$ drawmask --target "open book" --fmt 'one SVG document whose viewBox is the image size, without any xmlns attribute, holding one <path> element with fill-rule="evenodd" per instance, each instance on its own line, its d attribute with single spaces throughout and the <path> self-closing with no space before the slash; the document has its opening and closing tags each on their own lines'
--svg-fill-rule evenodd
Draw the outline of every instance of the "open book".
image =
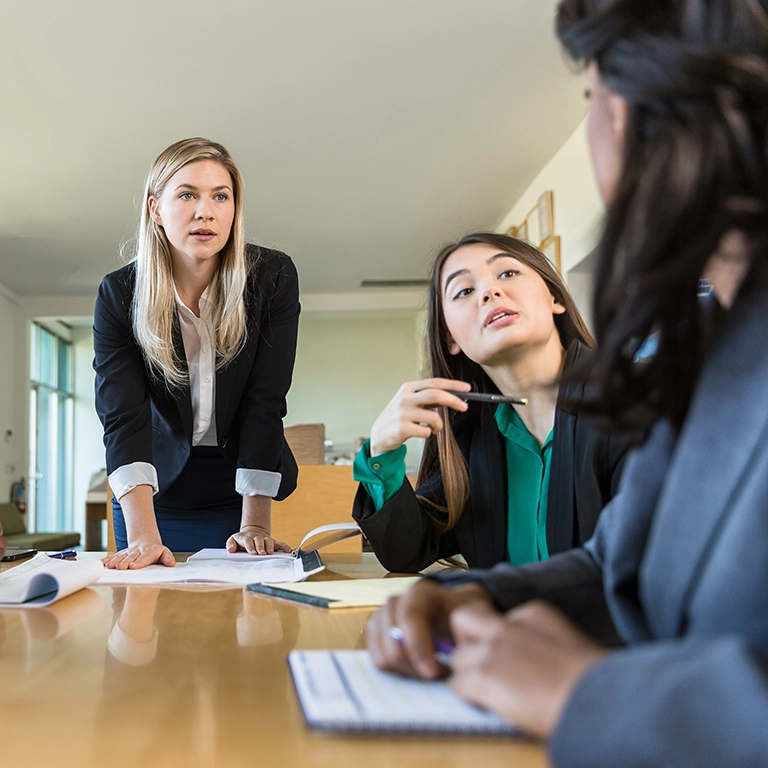
<svg viewBox="0 0 768 768">
<path fill-rule="evenodd" d="M 0 607 L 17 606 L 43 607 L 98 581 L 104 569 L 100 559 L 90 559 L 74 562 L 50 558 L 43 554 L 38 554 L 30 560 L 0 573 Z"/>
<path fill-rule="evenodd" d="M 255 556 L 243 551 L 229 552 L 225 549 L 203 549 L 191 555 L 187 561 L 204 560 L 219 560 L 252 562 L 256 559 L 261 559 L 277 557 L 295 557 L 302 553 L 310 553 L 350 537 L 361 535 L 362 531 L 355 522 L 322 525 L 312 530 L 304 536 L 298 548 L 290 555 L 286 553 L 276 553 L 275 555 Z"/>
<path fill-rule="evenodd" d="M 361 531 L 354 522 L 320 526 L 305 536 L 299 548 L 291 553 L 279 552 L 272 555 L 251 555 L 243 551 L 231 553 L 224 549 L 204 549 L 190 556 L 187 561 L 170 568 L 160 565 L 153 565 L 134 570 L 121 570 L 105 569 L 99 584 L 129 584 L 208 583 L 237 584 L 299 582 L 325 568 L 317 551 L 318 546 L 325 546 L 351 536 L 360 535 Z"/>
</svg>

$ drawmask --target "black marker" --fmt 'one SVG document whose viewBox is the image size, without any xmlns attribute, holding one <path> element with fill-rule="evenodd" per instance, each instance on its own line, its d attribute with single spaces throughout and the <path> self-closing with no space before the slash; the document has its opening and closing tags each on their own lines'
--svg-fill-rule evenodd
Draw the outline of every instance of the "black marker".
<svg viewBox="0 0 768 768">
<path fill-rule="evenodd" d="M 466 401 L 472 401 L 492 403 L 504 403 L 520 405 L 527 405 L 527 398 L 522 398 L 507 396 L 500 394 L 489 393 L 467 392 L 449 390 L 445 390 L 450 394 L 454 395 Z"/>
</svg>

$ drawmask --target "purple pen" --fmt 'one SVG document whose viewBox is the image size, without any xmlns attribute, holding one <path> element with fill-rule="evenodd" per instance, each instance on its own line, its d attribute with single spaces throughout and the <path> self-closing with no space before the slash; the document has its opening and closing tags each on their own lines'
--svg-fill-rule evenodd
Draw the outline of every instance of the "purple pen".
<svg viewBox="0 0 768 768">
<path fill-rule="evenodd" d="M 452 659 L 455 648 L 454 644 L 436 637 L 434 641 L 434 649 L 435 647 L 434 657 L 437 661 L 447 667 L 451 668 L 452 666 L 453 659 Z"/>
<path fill-rule="evenodd" d="M 440 663 L 449 668 L 452 666 L 452 657 L 455 647 L 451 642 L 440 638 L 434 638 L 434 658 Z M 404 640 L 405 634 L 401 628 L 392 626 L 387 628 L 386 633 L 388 636 L 400 643 Z"/>
</svg>

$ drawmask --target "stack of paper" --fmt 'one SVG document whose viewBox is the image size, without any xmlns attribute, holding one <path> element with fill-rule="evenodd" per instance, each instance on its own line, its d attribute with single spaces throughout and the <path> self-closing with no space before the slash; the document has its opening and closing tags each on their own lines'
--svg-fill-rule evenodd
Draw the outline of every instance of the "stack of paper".
<svg viewBox="0 0 768 768">
<path fill-rule="evenodd" d="M 98 581 L 104 569 L 101 561 L 97 559 L 72 562 L 50 558 L 43 554 L 38 554 L 29 561 L 9 569 L 0 574 L 0 605 L 9 606 L 45 606 Z"/>
<path fill-rule="evenodd" d="M 250 555 L 243 552 L 232 553 L 222 550 L 201 550 L 209 556 L 193 556 L 185 563 L 180 563 L 170 568 L 160 565 L 151 565 L 144 568 L 123 570 L 105 569 L 98 583 L 108 585 L 121 584 L 217 583 L 245 585 L 257 582 L 296 582 L 322 570 L 324 566 L 315 552 L 299 556 L 288 553 L 280 553 L 262 556 Z M 217 554 L 214 558 L 210 558 L 210 552 Z"/>
</svg>

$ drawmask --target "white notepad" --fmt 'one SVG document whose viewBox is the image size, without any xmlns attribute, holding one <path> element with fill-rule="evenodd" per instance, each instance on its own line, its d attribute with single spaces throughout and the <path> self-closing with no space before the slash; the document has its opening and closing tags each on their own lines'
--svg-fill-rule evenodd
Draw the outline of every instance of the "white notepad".
<svg viewBox="0 0 768 768">
<path fill-rule="evenodd" d="M 482 734 L 495 735 L 521 735 L 520 731 L 495 714 L 475 707 L 457 696 L 444 681 L 417 681 L 382 672 L 375 668 L 367 651 L 295 651 L 289 653 L 289 663 L 298 695 L 307 723 L 317 729 L 347 732 Z"/>
</svg>

